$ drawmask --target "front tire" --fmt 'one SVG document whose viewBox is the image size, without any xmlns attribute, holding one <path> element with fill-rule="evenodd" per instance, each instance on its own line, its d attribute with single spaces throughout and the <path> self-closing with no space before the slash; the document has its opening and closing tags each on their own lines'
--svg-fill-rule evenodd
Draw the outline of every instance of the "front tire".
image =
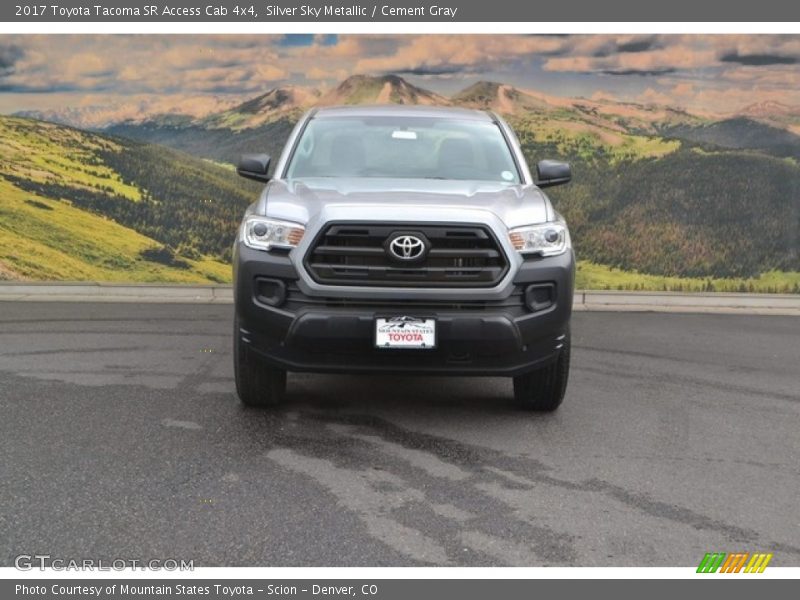
<svg viewBox="0 0 800 600">
<path fill-rule="evenodd" d="M 237 393 L 242 403 L 247 406 L 256 407 L 276 406 L 282 402 L 285 396 L 287 372 L 270 366 L 245 343 L 240 329 L 238 316 L 234 321 L 234 368 Z"/>
<path fill-rule="evenodd" d="M 556 410 L 563 401 L 568 381 L 570 365 L 570 350 L 571 342 L 569 331 L 564 340 L 562 348 L 556 361 L 544 367 L 530 373 L 513 378 L 515 400 L 519 406 L 525 409 L 540 412 L 551 412 Z"/>
</svg>

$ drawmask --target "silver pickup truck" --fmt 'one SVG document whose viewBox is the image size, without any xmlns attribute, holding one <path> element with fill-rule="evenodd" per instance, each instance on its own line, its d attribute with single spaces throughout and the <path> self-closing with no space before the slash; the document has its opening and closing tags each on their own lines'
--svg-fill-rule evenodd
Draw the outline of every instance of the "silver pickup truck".
<svg viewBox="0 0 800 600">
<path fill-rule="evenodd" d="M 234 350 L 236 385 L 241 400 L 248 405 L 278 404 L 285 395 L 287 371 L 346 373 L 394 373 L 513 377 L 515 398 L 522 407 L 551 412 L 563 402 L 569 371 L 574 259 L 568 227 L 540 188 L 569 182 L 572 173 L 566 162 L 539 161 L 534 181 L 513 130 L 496 114 L 466 109 L 398 106 L 316 108 L 300 118 L 272 172 L 267 154 L 243 155 L 237 169 L 240 175 L 266 183 L 259 199 L 247 209 L 234 246 L 235 315 Z"/>
</svg>

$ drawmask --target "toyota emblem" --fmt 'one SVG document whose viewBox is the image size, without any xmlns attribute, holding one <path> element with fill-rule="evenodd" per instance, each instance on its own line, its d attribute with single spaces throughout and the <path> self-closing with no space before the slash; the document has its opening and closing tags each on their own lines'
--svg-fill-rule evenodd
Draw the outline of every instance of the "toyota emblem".
<svg viewBox="0 0 800 600">
<path fill-rule="evenodd" d="M 424 241 L 417 236 L 405 234 L 400 234 L 391 239 L 388 245 L 388 249 L 392 256 L 397 259 L 407 261 L 417 260 L 423 257 L 426 250 L 426 245 Z"/>
</svg>

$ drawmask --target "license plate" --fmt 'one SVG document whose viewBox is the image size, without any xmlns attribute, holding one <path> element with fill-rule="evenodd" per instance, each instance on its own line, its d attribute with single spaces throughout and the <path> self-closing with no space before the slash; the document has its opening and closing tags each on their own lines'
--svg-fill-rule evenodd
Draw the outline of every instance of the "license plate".
<svg viewBox="0 0 800 600">
<path fill-rule="evenodd" d="M 383 348 L 431 349 L 436 347 L 436 323 L 434 319 L 430 319 L 405 316 L 386 318 L 377 318 L 375 329 L 376 333 L 375 338 L 376 347 Z"/>
</svg>

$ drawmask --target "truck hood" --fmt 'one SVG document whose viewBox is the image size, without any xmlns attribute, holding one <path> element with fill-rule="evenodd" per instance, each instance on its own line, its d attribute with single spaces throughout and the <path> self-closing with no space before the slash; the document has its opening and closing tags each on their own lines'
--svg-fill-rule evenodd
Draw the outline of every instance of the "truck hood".
<svg viewBox="0 0 800 600">
<path fill-rule="evenodd" d="M 440 220 L 465 222 L 498 220 L 508 228 L 544 222 L 553 219 L 553 212 L 548 199 L 535 185 L 510 185 L 502 183 L 427 179 L 421 180 L 367 178 L 310 178 L 301 180 L 274 180 L 267 185 L 254 212 L 274 218 L 300 223 L 305 225 L 332 220 L 393 220 L 397 221 Z"/>
</svg>

